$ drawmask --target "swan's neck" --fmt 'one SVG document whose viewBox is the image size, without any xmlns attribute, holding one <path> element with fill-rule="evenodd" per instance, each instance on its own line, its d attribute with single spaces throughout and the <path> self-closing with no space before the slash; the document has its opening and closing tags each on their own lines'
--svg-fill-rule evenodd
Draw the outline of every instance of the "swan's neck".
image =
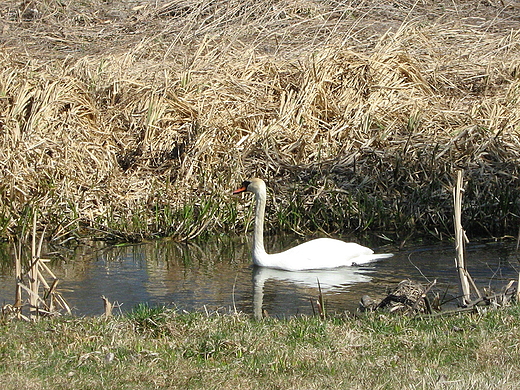
<svg viewBox="0 0 520 390">
<path fill-rule="evenodd" d="M 255 194 L 256 199 L 255 212 L 255 220 L 253 242 L 253 259 L 254 263 L 261 266 L 266 266 L 265 262 L 268 256 L 266 252 L 264 247 L 263 232 L 265 215 L 266 197 L 266 192 L 260 192 Z"/>
</svg>

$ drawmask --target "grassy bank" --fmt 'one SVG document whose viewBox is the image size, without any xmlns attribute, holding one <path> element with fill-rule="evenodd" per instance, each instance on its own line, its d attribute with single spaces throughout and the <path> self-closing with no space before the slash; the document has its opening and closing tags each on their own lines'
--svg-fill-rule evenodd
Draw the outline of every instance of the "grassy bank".
<svg viewBox="0 0 520 390">
<path fill-rule="evenodd" d="M 32 2 L 4 1 L 0 6 L 2 37 L 0 44 L 0 188 L 0 237 L 7 240 L 20 233 L 35 208 L 39 209 L 50 239 L 58 243 L 71 236 L 97 236 L 125 241 L 169 235 L 181 239 L 242 228 L 249 216 L 228 194 L 244 178 L 256 175 L 267 179 L 276 196 L 269 209 L 269 229 L 302 232 L 322 230 L 334 233 L 382 229 L 398 241 L 417 233 L 441 238 L 452 233 L 451 185 L 455 167 L 465 168 L 468 187 L 465 196 L 465 228 L 471 236 L 497 236 L 517 233 L 519 209 L 519 70 L 520 58 L 518 6 L 515 2 L 469 1 L 413 2 L 243 1 L 126 2 L 37 0 Z"/>
<path fill-rule="evenodd" d="M 514 389 L 520 385 L 519 312 L 518 306 L 479 314 L 448 317 L 407 318 L 372 314 L 357 317 L 322 320 L 318 318 L 268 319 L 258 322 L 242 315 L 228 315 L 178 314 L 169 310 L 140 307 L 127 317 L 74 319 L 60 318 L 34 323 L 18 323 L 0 324 L 0 384 L 3 389 L 99 389 L 139 388 L 144 389 L 174 388 L 191 389 L 325 389 L 329 388 L 368 389 Z"/>
</svg>

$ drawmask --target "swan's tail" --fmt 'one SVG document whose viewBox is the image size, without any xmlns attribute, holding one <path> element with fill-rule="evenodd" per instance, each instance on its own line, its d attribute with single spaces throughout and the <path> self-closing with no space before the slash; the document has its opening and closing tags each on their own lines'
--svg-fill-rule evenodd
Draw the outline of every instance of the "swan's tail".
<svg viewBox="0 0 520 390">
<path fill-rule="evenodd" d="M 354 258 L 353 261 L 352 265 L 359 265 L 369 263 L 378 260 L 391 257 L 395 255 L 392 253 L 382 253 L 380 254 L 376 254 L 364 255 Z"/>
</svg>

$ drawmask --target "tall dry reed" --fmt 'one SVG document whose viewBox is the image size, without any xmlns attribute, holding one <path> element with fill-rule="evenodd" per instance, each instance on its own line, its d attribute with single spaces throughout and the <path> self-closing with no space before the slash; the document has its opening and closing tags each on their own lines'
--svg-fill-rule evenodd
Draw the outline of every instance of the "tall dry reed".
<svg viewBox="0 0 520 390">
<path fill-rule="evenodd" d="M 442 237 L 452 231 L 450 186 L 455 167 L 467 170 L 467 231 L 488 236 L 517 232 L 519 159 L 519 26 L 514 2 L 488 6 L 475 2 L 446 2 L 441 5 L 425 2 L 324 2 L 236 1 L 102 2 L 95 0 L 78 3 L 43 0 L 27 2 L 6 1 L 2 6 L 4 40 L 0 48 L 1 189 L 0 204 L 0 227 L 3 237 L 13 237 L 23 223 L 24 208 L 37 201 L 44 206 L 43 222 L 52 227 L 49 237 L 61 243 L 72 236 L 97 235 L 126 241 L 164 234 L 186 239 L 208 231 L 226 231 L 247 217 L 228 196 L 230 188 L 247 176 L 265 176 L 278 195 L 272 205 L 270 226 L 298 231 L 320 230 L 345 233 L 353 230 L 378 229 L 393 231 L 398 240 L 418 232 Z"/>
</svg>

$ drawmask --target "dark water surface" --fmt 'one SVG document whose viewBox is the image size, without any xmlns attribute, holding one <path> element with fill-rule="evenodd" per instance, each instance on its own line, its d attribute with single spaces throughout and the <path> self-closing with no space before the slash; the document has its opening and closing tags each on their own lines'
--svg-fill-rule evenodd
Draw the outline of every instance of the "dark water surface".
<svg viewBox="0 0 520 390">
<path fill-rule="evenodd" d="M 60 280 L 59 289 L 76 315 L 99 315 L 103 313 L 102 295 L 118 303 L 122 312 L 130 310 L 139 303 L 174 306 L 180 310 L 193 311 L 203 310 L 228 312 L 234 310 L 250 313 L 264 309 L 271 315 L 280 317 L 314 313 L 311 301 L 315 302 L 319 294 L 317 283 L 319 279 L 328 311 L 355 311 L 361 295 L 381 296 L 403 279 L 409 278 L 424 283 L 437 279 L 437 291 L 448 299 L 457 294 L 457 278 L 454 262 L 455 252 L 452 246 L 411 247 L 401 251 L 386 247 L 377 251 L 394 252 L 396 256 L 360 267 L 352 267 L 326 271 L 289 272 L 255 268 L 251 264 L 249 243 L 243 238 L 221 238 L 202 242 L 183 244 L 165 241 L 129 246 L 103 248 L 83 247 L 68 259 L 51 262 L 51 267 Z M 517 279 L 518 257 L 514 243 L 482 243 L 468 245 L 466 256 L 470 273 L 480 288 L 499 290 L 511 279 Z M 14 276 L 10 257 L 5 248 L 0 258 L 0 303 L 14 303 Z M 271 251 L 287 248 L 297 243 L 293 238 L 269 238 Z"/>
</svg>

